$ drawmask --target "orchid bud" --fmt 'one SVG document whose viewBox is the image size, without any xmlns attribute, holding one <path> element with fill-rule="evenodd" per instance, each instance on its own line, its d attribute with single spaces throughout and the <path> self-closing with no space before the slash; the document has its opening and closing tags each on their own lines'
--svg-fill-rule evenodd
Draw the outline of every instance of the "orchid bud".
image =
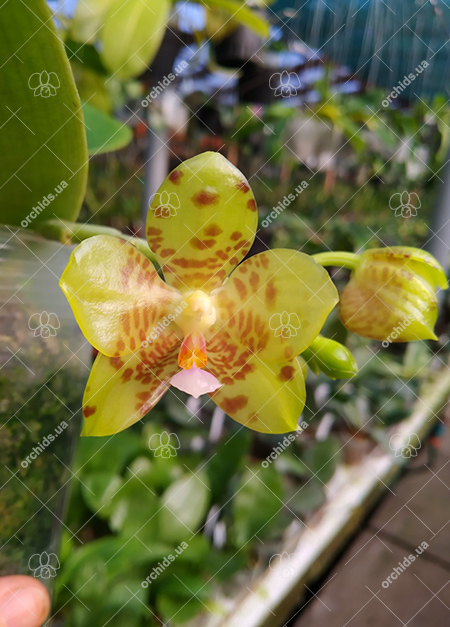
<svg viewBox="0 0 450 627">
<path fill-rule="evenodd" d="M 349 331 L 364 337 L 381 341 L 386 348 L 392 342 L 402 342 L 427 339 L 437 339 L 434 328 L 438 313 L 436 288 L 447 289 L 447 281 L 443 269 L 434 257 L 425 251 L 416 248 L 395 246 L 397 247 L 371 249 L 360 255 L 358 264 L 340 297 L 339 312 L 341 321 Z"/>
<path fill-rule="evenodd" d="M 315 374 L 319 374 L 320 371 L 332 379 L 345 379 L 353 377 L 358 372 L 358 367 L 355 359 L 350 351 L 344 346 L 338 342 L 319 335 L 302 355 L 308 366 Z"/>
</svg>

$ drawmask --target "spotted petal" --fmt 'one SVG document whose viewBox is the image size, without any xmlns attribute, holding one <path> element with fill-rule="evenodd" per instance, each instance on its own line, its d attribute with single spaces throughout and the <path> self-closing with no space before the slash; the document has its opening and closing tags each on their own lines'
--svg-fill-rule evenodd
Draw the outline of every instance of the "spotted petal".
<svg viewBox="0 0 450 627">
<path fill-rule="evenodd" d="M 102 436 L 111 435 L 127 428 L 138 421 L 149 412 L 168 389 L 171 377 L 179 370 L 177 359 L 179 344 L 171 334 L 159 340 L 153 345 L 136 353 L 119 357 L 107 357 L 99 353 L 95 361 L 87 384 L 83 401 L 83 412 L 85 423 L 82 436 Z"/>
<path fill-rule="evenodd" d="M 226 283 L 213 294 L 214 305 L 217 309 L 219 323 L 235 340 L 258 355 L 264 361 L 289 361 L 306 349 L 319 333 L 327 317 L 338 301 L 337 291 L 327 272 L 308 255 L 288 249 L 275 249 L 258 254 L 248 259 L 234 270 Z"/>
<path fill-rule="evenodd" d="M 247 253 L 254 239 L 257 223 L 256 203 L 247 181 L 240 171 L 219 153 L 206 152 L 184 162 L 171 172 L 161 186 L 151 204 L 147 220 L 147 236 L 150 247 L 157 257 L 168 283 L 180 289 L 200 289 L 208 291 L 218 286 Z M 168 217 L 159 210 L 162 203 L 168 200 L 177 209 Z"/>
<path fill-rule="evenodd" d="M 297 359 L 278 363 L 265 363 L 258 357 L 236 343 L 224 332 L 219 332 L 208 343 L 208 361 L 207 368 L 223 385 L 218 391 L 210 395 L 214 402 L 232 418 L 241 424 L 253 430 L 265 433 L 285 433 L 296 429 L 297 423 L 304 406 L 306 396 L 304 378 L 301 365 Z"/>
<path fill-rule="evenodd" d="M 108 356 L 116 356 L 130 353 L 138 348 L 170 312 L 174 303 L 181 299 L 180 295 L 161 280 L 151 262 L 132 245 L 119 238 L 106 235 L 98 235 L 84 241 L 74 250 L 60 281 L 60 285 L 68 299 L 78 323 L 89 342 L 102 353 Z"/>
</svg>

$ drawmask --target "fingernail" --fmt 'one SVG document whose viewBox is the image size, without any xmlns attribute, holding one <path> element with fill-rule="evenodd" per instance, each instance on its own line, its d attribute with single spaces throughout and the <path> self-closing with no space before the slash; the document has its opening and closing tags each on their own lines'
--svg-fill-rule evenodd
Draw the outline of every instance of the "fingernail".
<svg viewBox="0 0 450 627">
<path fill-rule="evenodd" d="M 11 590 L 11 594 L 0 609 L 0 615 L 7 627 L 36 627 L 41 624 L 45 617 L 43 614 L 47 607 L 47 601 L 44 592 L 35 586 L 27 588 L 23 588 L 16 591 Z"/>
</svg>

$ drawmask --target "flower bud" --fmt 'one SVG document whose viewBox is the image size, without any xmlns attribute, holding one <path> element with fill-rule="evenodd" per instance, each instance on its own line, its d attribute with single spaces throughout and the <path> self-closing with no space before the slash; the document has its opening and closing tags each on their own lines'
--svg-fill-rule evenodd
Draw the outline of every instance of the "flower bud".
<svg viewBox="0 0 450 627">
<path fill-rule="evenodd" d="M 446 289 L 447 283 L 444 271 L 435 258 L 425 251 L 410 247 L 396 247 L 371 249 L 360 255 L 359 264 L 352 273 L 350 280 L 340 296 L 339 313 L 342 322 L 349 331 L 367 338 L 382 341 L 385 346 L 392 342 L 402 342 L 423 339 L 437 339 L 434 328 L 438 312 L 436 288 Z"/>
<path fill-rule="evenodd" d="M 319 335 L 309 347 L 302 355 L 306 361 L 307 364 L 315 374 L 322 372 L 332 379 L 344 379 L 353 377 L 358 372 L 358 366 L 351 352 L 344 346 L 338 342 Z"/>
</svg>

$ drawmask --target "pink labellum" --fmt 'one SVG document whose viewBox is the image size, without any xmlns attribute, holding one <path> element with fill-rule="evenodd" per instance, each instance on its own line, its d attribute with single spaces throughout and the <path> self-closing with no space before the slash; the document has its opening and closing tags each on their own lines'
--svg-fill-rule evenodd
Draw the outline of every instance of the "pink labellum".
<svg viewBox="0 0 450 627">
<path fill-rule="evenodd" d="M 177 373 L 171 378 L 170 383 L 172 386 L 197 398 L 203 394 L 209 393 L 213 392 L 222 386 L 218 379 L 208 372 L 193 365 L 190 369 L 183 370 Z"/>
</svg>

